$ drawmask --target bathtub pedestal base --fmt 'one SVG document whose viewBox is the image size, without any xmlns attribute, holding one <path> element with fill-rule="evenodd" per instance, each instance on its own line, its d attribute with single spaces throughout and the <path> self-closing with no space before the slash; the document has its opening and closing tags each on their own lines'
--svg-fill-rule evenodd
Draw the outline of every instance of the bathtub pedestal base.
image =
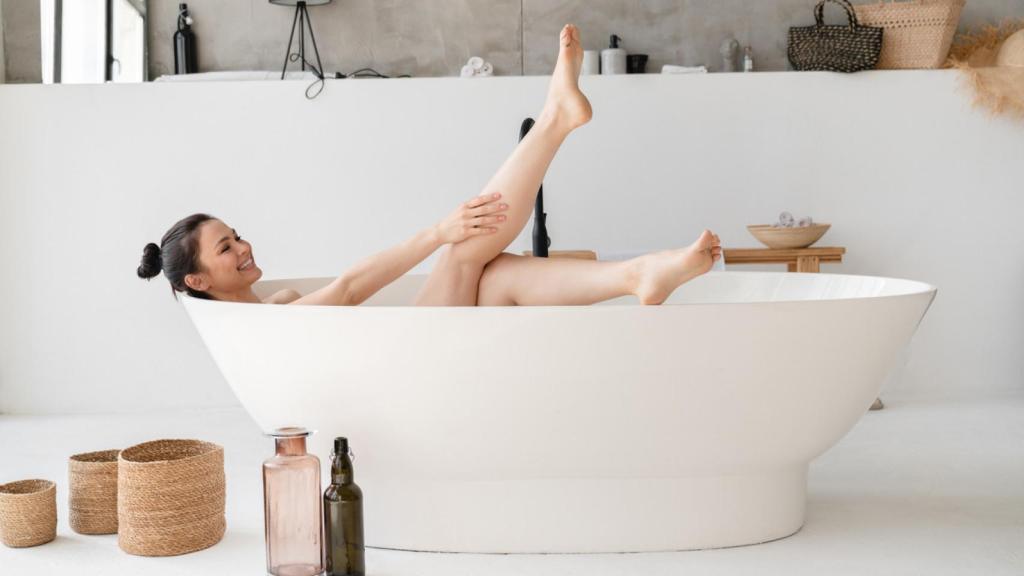
<svg viewBox="0 0 1024 576">
<path fill-rule="evenodd" d="M 484 482 L 428 483 L 383 482 L 365 478 L 367 516 L 367 544 L 376 547 L 424 551 L 492 553 L 562 553 L 641 552 L 704 549 L 754 544 L 782 538 L 798 531 L 804 520 L 807 465 L 747 475 L 668 478 L 547 479 Z"/>
</svg>

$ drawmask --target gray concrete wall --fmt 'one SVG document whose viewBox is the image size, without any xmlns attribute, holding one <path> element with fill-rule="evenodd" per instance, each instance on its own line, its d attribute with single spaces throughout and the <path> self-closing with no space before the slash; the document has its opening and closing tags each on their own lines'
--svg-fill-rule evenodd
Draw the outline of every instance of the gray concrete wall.
<svg viewBox="0 0 1024 576">
<path fill-rule="evenodd" d="M 6 81 L 12 83 L 41 83 L 40 6 L 39 0 L 1 0 L 3 13 L 2 32 L 3 37 Z"/>
<path fill-rule="evenodd" d="M 455 76 L 470 55 L 480 55 L 492 62 L 498 75 L 548 74 L 557 53 L 556 35 L 563 22 L 576 22 L 582 29 L 586 49 L 602 49 L 611 33 L 620 34 L 629 52 L 650 54 L 649 71 L 659 71 L 662 64 L 707 65 L 713 71 L 721 69 L 719 45 L 730 36 L 753 48 L 758 70 L 786 70 L 786 33 L 789 26 L 811 24 L 814 0 L 456 0 L 338 0 L 328 5 L 309 8 L 325 69 L 346 72 L 369 66 L 389 75 Z M 283 61 L 294 10 L 261 0 L 193 0 L 188 3 L 194 15 L 201 71 L 280 69 Z M 1 0 L 6 10 L 5 24 L 8 82 L 39 82 L 39 0 Z M 178 0 L 149 0 L 150 78 L 173 72 L 172 36 L 175 29 Z M 1024 18 L 1024 0 L 969 0 L 961 19 L 961 29 L 1010 17 Z M 834 24 L 846 18 L 837 6 L 827 8 L 827 20 Z"/>
<path fill-rule="evenodd" d="M 329 71 L 350 72 L 363 67 L 372 67 L 386 75 L 455 76 L 471 55 L 485 55 L 500 75 L 520 74 L 521 68 L 520 0 L 338 0 L 327 5 L 308 8 L 324 67 Z M 199 66 L 202 71 L 239 70 L 278 70 L 282 68 L 294 14 L 293 8 L 269 4 L 268 0 L 193 0 L 188 3 L 195 21 L 194 30 L 198 39 Z M 150 78 L 173 72 L 174 62 L 172 38 L 176 27 L 178 0 L 150 0 Z M 307 60 L 314 61 L 311 48 L 307 48 Z"/>
<path fill-rule="evenodd" d="M 2 2 L 0 2 L 0 83 L 4 83 L 6 79 L 4 41 L 3 26 L 3 15 Z"/>
<path fill-rule="evenodd" d="M 650 56 L 648 71 L 660 71 L 662 64 L 705 65 L 714 72 L 722 69 L 722 60 L 719 51 L 724 38 L 735 38 L 743 45 L 752 45 L 756 69 L 774 71 L 788 69 L 786 49 L 788 27 L 814 24 L 813 10 L 816 0 L 572 0 L 561 2 L 546 0 L 523 0 L 524 22 L 525 70 L 527 74 L 546 74 L 552 69 L 556 52 L 550 48 L 551 40 L 565 22 L 577 23 L 584 35 L 585 49 L 601 49 L 606 47 L 610 35 L 614 33 L 623 38 L 623 46 L 629 53 L 644 53 Z M 961 17 L 960 29 L 1011 17 L 1024 18 L 1024 0 L 968 0 Z M 830 4 L 826 9 L 826 24 L 847 23 L 846 14 L 838 5 Z M 869 0 L 852 0 L 853 4 L 867 4 Z"/>
</svg>

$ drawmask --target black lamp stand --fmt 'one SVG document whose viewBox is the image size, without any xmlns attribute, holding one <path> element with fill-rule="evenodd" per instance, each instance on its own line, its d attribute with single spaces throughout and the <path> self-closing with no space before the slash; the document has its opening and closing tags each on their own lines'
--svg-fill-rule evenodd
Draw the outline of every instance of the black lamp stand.
<svg viewBox="0 0 1024 576">
<path fill-rule="evenodd" d="M 308 32 L 316 57 L 317 68 L 310 64 L 314 74 L 319 78 L 323 79 L 323 68 L 314 35 L 305 1 L 299 1 L 296 5 L 294 18 L 283 68 L 281 79 L 284 80 L 290 58 L 292 45 L 295 38 L 296 28 L 298 28 L 298 47 L 299 51 L 298 55 L 302 66 L 302 70 L 306 70 L 305 47 L 305 32 L 308 28 Z"/>
</svg>

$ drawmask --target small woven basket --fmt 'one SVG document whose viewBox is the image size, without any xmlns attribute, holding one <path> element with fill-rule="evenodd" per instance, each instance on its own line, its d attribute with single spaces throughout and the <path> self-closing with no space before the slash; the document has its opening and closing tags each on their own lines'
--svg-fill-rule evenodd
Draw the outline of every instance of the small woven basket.
<svg viewBox="0 0 1024 576">
<path fill-rule="evenodd" d="M 68 466 L 69 484 L 69 524 L 74 531 L 81 534 L 112 534 L 118 531 L 117 502 L 118 460 L 119 450 L 108 450 L 74 455 L 70 457 Z"/>
<path fill-rule="evenodd" d="M 145 556 L 172 556 L 205 549 L 220 541 L 225 531 L 225 480 L 222 448 L 215 444 L 194 440 L 157 440 L 136 445 L 121 451 L 118 462 L 118 544 L 121 549 L 130 554 Z"/>
<path fill-rule="evenodd" d="M 56 512 L 56 485 L 52 481 L 37 479 L 12 482 L 0 486 L 0 538 L 5 546 L 16 548 L 36 546 L 52 541 L 56 536 L 57 517 Z"/>
<path fill-rule="evenodd" d="M 815 26 L 791 27 L 788 34 L 787 56 L 794 70 L 803 71 L 831 71 L 848 73 L 876 68 L 883 41 L 883 28 L 866 26 L 859 22 L 853 6 L 846 0 L 822 0 L 814 7 Z M 824 25 L 824 7 L 827 2 L 838 4 L 847 12 L 848 25 Z"/>
<path fill-rule="evenodd" d="M 882 27 L 884 31 L 882 47 L 877 68 L 882 69 L 932 69 L 941 67 L 945 63 L 958 25 L 965 0 L 913 0 L 902 2 L 887 2 L 880 0 L 875 3 L 855 5 L 858 21 L 866 25 Z"/>
</svg>

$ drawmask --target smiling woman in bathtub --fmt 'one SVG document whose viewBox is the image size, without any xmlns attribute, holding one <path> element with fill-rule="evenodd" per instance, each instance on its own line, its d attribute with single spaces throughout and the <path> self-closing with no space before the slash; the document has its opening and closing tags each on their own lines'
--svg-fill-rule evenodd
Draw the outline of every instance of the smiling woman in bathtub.
<svg viewBox="0 0 1024 576">
<path fill-rule="evenodd" d="M 285 289 L 262 301 L 250 288 L 262 275 L 249 244 L 222 221 L 204 214 L 195 214 L 176 223 L 162 238 L 161 245 L 147 244 L 137 274 L 148 280 L 163 271 L 174 291 L 201 298 L 258 303 L 330 305 L 358 305 L 417 265 L 441 246 L 448 245 L 416 297 L 416 305 L 585 305 L 632 293 L 644 304 L 660 304 L 681 284 L 709 270 L 722 253 L 717 236 L 706 230 L 690 247 L 648 254 L 623 262 L 611 262 L 523 257 L 502 253 L 524 227 L 531 214 L 536 195 L 548 167 L 563 141 L 573 130 L 591 120 L 591 105 L 576 85 L 583 56 L 578 30 L 570 24 L 561 31 L 559 55 L 544 108 L 534 126 L 484 188 L 484 194 L 464 203 L 440 223 L 420 232 L 401 244 L 367 258 L 323 288 L 304 296 Z"/>
</svg>

